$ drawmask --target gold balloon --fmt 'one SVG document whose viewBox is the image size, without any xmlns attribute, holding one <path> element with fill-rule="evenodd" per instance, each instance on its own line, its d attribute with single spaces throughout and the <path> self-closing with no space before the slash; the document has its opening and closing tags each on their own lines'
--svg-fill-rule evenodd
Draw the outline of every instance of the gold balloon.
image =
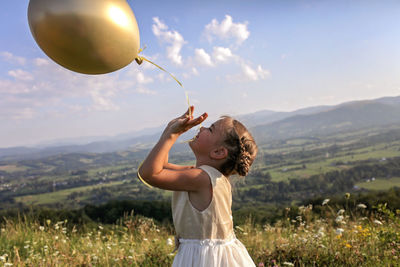
<svg viewBox="0 0 400 267">
<path fill-rule="evenodd" d="M 28 10 L 28 19 L 31 32 L 38 45 L 53 60 L 67 69 L 84 74 L 99 74 L 108 73 L 124 67 L 132 62 L 138 55 L 140 43 L 139 29 L 134 15 L 126 0 L 30 0 Z"/>
</svg>

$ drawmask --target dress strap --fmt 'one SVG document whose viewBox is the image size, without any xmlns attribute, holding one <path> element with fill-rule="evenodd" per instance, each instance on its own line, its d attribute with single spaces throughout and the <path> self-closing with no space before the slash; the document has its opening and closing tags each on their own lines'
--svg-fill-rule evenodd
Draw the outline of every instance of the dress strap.
<svg viewBox="0 0 400 267">
<path fill-rule="evenodd" d="M 213 187 L 215 187 L 217 178 L 221 178 L 225 176 L 224 175 L 216 169 L 213 167 L 207 165 L 203 165 L 199 167 L 199 168 L 205 171 L 209 176 Z"/>
</svg>

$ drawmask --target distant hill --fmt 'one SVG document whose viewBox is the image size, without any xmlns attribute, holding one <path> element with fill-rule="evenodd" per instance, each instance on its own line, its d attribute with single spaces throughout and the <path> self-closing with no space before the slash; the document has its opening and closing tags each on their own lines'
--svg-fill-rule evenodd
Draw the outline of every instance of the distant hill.
<svg viewBox="0 0 400 267">
<path fill-rule="evenodd" d="M 321 135 L 340 132 L 367 128 L 368 127 L 381 127 L 393 124 L 400 125 L 400 96 L 398 97 L 388 97 L 372 100 L 347 102 L 336 106 L 318 106 L 301 109 L 291 112 L 277 112 L 268 110 L 237 116 L 244 124 L 250 128 L 258 143 L 261 144 L 275 140 L 306 136 Z M 64 145 L 55 144 L 50 146 L 28 147 L 20 147 L 0 149 L 0 160 L 12 160 L 44 157 L 53 155 L 69 153 L 104 153 L 125 150 L 138 151 L 136 150 L 149 149 L 158 139 L 163 127 L 157 127 L 134 133 L 123 134 L 103 140 L 99 140 L 85 144 L 80 143 L 76 144 L 71 144 L 72 139 L 61 142 Z M 178 144 L 174 147 L 174 151 L 182 151 L 187 149 L 187 145 Z M 189 139 L 194 135 L 195 129 L 184 135 L 181 140 Z"/>
<path fill-rule="evenodd" d="M 250 128 L 258 125 L 262 125 L 278 121 L 290 117 L 297 115 L 306 115 L 320 112 L 328 110 L 332 108 L 331 106 L 317 106 L 315 107 L 305 108 L 290 112 L 278 112 L 267 110 L 259 111 L 254 113 L 242 115 L 237 116 L 237 119 L 244 123 L 248 128 Z"/>
<path fill-rule="evenodd" d="M 263 143 L 273 140 L 291 138 L 295 137 L 331 134 L 334 133 L 360 129 L 364 129 L 368 127 L 379 127 L 388 126 L 393 124 L 400 125 L 400 97 L 395 98 L 388 98 L 369 101 L 360 101 L 342 104 L 330 108 L 324 111 L 308 115 L 295 115 L 282 120 L 253 127 L 252 131 L 257 141 Z"/>
</svg>

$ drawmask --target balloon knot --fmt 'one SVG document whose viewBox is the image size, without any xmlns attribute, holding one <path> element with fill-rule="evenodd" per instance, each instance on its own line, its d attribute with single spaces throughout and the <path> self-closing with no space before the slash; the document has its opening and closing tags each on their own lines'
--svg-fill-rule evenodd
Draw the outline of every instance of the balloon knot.
<svg viewBox="0 0 400 267">
<path fill-rule="evenodd" d="M 139 57 L 136 57 L 135 60 L 138 65 L 141 65 L 143 62 L 143 57 L 142 59 L 139 55 Z"/>
</svg>

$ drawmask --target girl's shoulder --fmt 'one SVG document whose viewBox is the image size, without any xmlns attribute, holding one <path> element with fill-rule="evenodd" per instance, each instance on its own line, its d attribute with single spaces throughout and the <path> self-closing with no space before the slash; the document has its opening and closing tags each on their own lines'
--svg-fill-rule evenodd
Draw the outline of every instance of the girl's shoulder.
<svg viewBox="0 0 400 267">
<path fill-rule="evenodd" d="M 211 182 L 213 186 L 214 187 L 218 179 L 223 179 L 229 182 L 229 181 L 228 177 L 227 177 L 220 172 L 219 170 L 214 167 L 207 165 L 202 165 L 197 168 L 204 170 L 203 171 L 207 173 L 210 178 Z"/>
</svg>

